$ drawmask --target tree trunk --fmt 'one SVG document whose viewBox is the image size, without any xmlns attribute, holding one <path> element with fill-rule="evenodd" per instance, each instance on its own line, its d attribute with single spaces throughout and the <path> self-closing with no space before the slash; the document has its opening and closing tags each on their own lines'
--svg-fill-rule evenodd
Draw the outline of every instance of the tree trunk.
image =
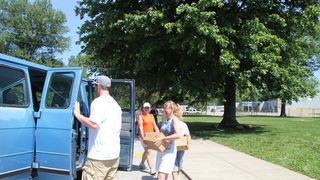
<svg viewBox="0 0 320 180">
<path fill-rule="evenodd" d="M 236 101 L 235 103 L 236 97 L 236 89 L 235 78 L 233 77 L 228 77 L 227 80 L 225 87 L 224 94 L 225 101 L 224 106 L 224 111 L 223 118 L 219 125 L 220 128 L 238 128 L 240 124 L 237 122 L 236 117 Z"/>
<path fill-rule="evenodd" d="M 283 101 L 281 103 L 281 110 L 280 117 L 286 117 L 287 116 L 286 113 L 286 103 L 287 102 Z"/>
</svg>

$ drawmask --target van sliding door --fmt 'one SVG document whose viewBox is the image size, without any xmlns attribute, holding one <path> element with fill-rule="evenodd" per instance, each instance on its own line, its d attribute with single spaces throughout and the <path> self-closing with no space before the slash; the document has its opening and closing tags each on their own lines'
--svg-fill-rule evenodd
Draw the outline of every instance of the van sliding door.
<svg viewBox="0 0 320 180">
<path fill-rule="evenodd" d="M 33 117 L 33 107 L 31 99 L 31 91 L 28 70 L 26 67 L 15 65 L 7 65 L 11 63 L 2 62 L 0 58 L 0 135 L 1 139 L 0 152 L 0 178 L 5 180 L 10 179 L 28 179 L 31 174 L 31 166 L 34 155 L 34 139 L 35 123 Z"/>
<path fill-rule="evenodd" d="M 75 133 L 73 129 L 73 123 L 74 119 L 73 112 L 74 104 L 77 99 L 79 89 L 81 80 L 81 68 L 53 68 L 48 71 L 43 91 L 39 112 L 37 116 L 36 135 L 36 166 L 38 166 L 38 175 L 40 179 L 72 179 L 76 177 L 75 167 L 76 165 L 75 148 Z"/>
</svg>

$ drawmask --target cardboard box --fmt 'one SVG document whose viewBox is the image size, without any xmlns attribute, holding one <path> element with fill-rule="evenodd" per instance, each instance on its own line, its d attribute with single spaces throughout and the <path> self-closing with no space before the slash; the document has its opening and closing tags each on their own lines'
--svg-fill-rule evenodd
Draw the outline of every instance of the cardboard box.
<svg viewBox="0 0 320 180">
<path fill-rule="evenodd" d="M 183 151 L 188 150 L 188 148 L 187 141 L 188 141 L 186 136 L 181 137 L 183 138 L 177 139 L 175 143 L 176 143 L 177 151 Z"/>
<path fill-rule="evenodd" d="M 168 147 L 169 143 L 168 141 L 163 141 L 162 145 L 158 146 L 156 146 L 154 142 L 155 140 L 156 139 L 161 137 L 165 137 L 163 133 L 159 132 L 150 132 L 152 133 L 148 133 L 143 139 L 144 144 L 146 144 L 149 149 L 151 149 L 162 152 Z"/>
</svg>

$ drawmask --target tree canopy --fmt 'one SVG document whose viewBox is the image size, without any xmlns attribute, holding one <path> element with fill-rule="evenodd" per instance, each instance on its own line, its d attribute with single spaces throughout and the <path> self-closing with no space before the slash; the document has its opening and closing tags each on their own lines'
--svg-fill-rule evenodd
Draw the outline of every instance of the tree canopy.
<svg viewBox="0 0 320 180">
<path fill-rule="evenodd" d="M 109 75 L 116 78 L 135 78 L 137 86 L 149 92 L 158 92 L 161 99 L 172 99 L 178 102 L 190 97 L 200 101 L 213 97 L 223 96 L 225 103 L 224 117 L 220 125 L 225 127 L 238 125 L 235 115 L 235 100 L 236 88 L 246 92 L 253 90 L 257 93 L 269 97 L 277 97 L 288 103 L 302 96 L 314 95 L 316 82 L 313 78 L 312 70 L 316 69 L 320 63 L 318 57 L 320 50 L 318 45 L 320 34 L 320 26 L 319 21 L 320 9 L 319 2 L 315 0 L 308 1 L 260 0 L 251 1 L 227 0 L 213 0 L 131 1 L 120 0 L 110 1 L 84 1 L 80 3 L 76 10 L 82 19 L 85 15 L 89 18 L 80 29 L 81 40 L 85 45 L 83 51 L 93 56 L 95 60 L 91 64 L 102 69 Z"/>
<path fill-rule="evenodd" d="M 27 0 L 0 0 L 0 52 L 3 53 L 28 60 L 34 61 L 51 66 L 62 66 L 63 62 L 57 61 L 56 54 L 61 53 L 69 47 L 69 38 L 64 35 L 68 30 L 65 25 L 66 21 L 66 18 L 63 12 L 53 9 L 52 5 L 50 0 L 35 0 L 32 4 Z"/>
</svg>

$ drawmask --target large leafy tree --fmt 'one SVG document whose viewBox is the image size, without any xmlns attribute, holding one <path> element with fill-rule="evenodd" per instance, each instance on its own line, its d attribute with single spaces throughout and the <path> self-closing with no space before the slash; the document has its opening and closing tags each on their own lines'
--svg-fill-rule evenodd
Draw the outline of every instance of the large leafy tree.
<svg viewBox="0 0 320 180">
<path fill-rule="evenodd" d="M 35 0 L 32 4 L 28 0 L 0 0 L 0 52 L 25 59 L 34 61 L 51 66 L 62 66 L 63 62 L 57 61 L 56 54 L 61 53 L 69 47 L 69 38 L 64 35 L 68 30 L 65 25 L 66 21 L 66 18 L 63 12 L 53 9 L 52 5 L 50 0 Z"/>
<path fill-rule="evenodd" d="M 68 60 L 68 67 L 83 67 L 83 71 L 82 76 L 85 78 L 90 78 L 95 76 L 97 72 L 97 69 L 95 67 L 91 66 L 89 66 L 90 63 L 88 62 L 92 61 L 92 57 L 88 55 L 84 54 L 79 54 L 76 56 L 71 56 Z"/>
<path fill-rule="evenodd" d="M 320 10 L 318 1 L 268 0 L 243 1 L 239 0 L 200 0 L 194 1 L 182 0 L 160 1 L 127 1 L 123 0 L 107 1 L 82 1 L 77 8 L 77 12 L 81 17 L 88 16 L 89 20 L 85 22 L 80 31 L 82 42 L 86 45 L 83 51 L 94 56 L 96 61 L 91 63 L 97 67 L 103 67 L 107 74 L 120 78 L 135 78 L 138 86 L 150 92 L 159 92 L 160 98 L 164 99 L 168 98 L 178 101 L 190 97 L 200 101 L 213 97 L 223 96 L 225 108 L 223 119 L 220 123 L 221 127 L 234 127 L 239 125 L 236 119 L 235 102 L 237 86 L 240 90 L 255 90 L 257 94 L 262 94 L 268 97 L 279 97 L 288 102 L 302 96 L 314 94 L 316 84 L 312 79 L 312 71 L 318 61 L 319 49 L 318 45 L 320 32 L 319 20 Z"/>
</svg>

